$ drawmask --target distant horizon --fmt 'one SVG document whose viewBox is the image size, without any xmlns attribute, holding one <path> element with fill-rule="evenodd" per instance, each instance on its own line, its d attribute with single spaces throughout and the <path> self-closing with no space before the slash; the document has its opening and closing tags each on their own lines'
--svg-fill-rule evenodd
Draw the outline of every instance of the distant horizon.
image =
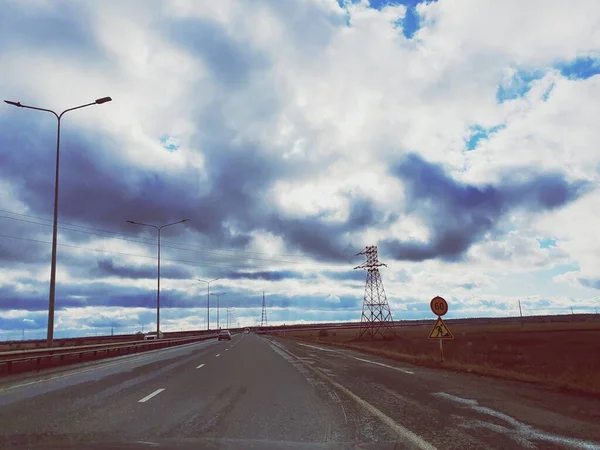
<svg viewBox="0 0 600 450">
<path fill-rule="evenodd" d="M 91 333 L 78 335 L 74 334 L 77 330 L 60 330 L 55 330 L 55 339 L 69 339 L 93 337 L 111 337 L 110 328 L 107 334 L 102 334 L 102 330 L 87 330 Z M 361 324 L 360 320 L 349 321 L 305 322 L 302 321 L 292 322 L 284 322 L 273 324 L 269 323 L 265 328 L 282 326 L 307 325 L 305 326 L 328 324 Z M 7 339 L 0 335 L 0 343 L 24 341 L 30 341 L 45 340 L 46 336 L 46 330 L 26 330 L 25 339 L 18 338 L 14 339 Z M 523 315 L 523 319 L 527 319 L 549 317 L 555 317 L 600 316 L 600 313 L 593 311 L 580 311 L 582 312 L 533 315 Z M 521 316 L 488 316 L 468 317 L 446 316 L 442 316 L 444 321 L 465 320 L 501 320 L 513 319 L 518 322 Z M 146 328 L 143 330 L 134 328 L 128 331 L 122 332 L 117 328 L 114 329 L 114 336 L 133 335 L 139 332 L 146 333 L 156 331 L 156 328 Z M 421 322 L 426 321 L 434 323 L 438 316 L 432 316 L 414 319 L 398 319 L 394 318 L 394 323 L 403 322 Z M 170 330 L 160 329 L 165 333 L 208 331 L 205 328 L 193 328 L 184 330 Z M 229 329 L 257 328 L 261 328 L 260 324 L 233 326 L 230 325 Z M 18 336 L 22 336 L 22 329 L 20 334 L 14 331 L 11 335 Z M 39 337 L 31 337 L 32 333 Z M 209 331 L 216 331 L 215 327 Z"/>
<path fill-rule="evenodd" d="M 448 317 L 517 316 L 520 300 L 524 315 L 594 310 L 600 306 L 600 169 L 600 101 L 600 42 L 596 31 L 600 4 L 591 0 L 575 10 L 569 4 L 473 2 L 458 8 L 452 1 L 388 0 L 347 0 L 261 1 L 224 6 L 219 2 L 86 2 L 59 2 L 4 2 L 0 30 L 1 98 L 0 107 L 0 337 L 46 332 L 51 292 L 55 292 L 54 327 L 57 339 L 64 333 L 105 333 L 112 326 L 130 330 L 156 324 L 159 228 L 161 329 L 170 330 L 200 328 L 206 319 L 207 289 L 221 297 L 211 296 L 211 327 L 215 327 L 217 300 L 224 320 L 226 307 L 233 308 L 240 323 L 251 325 L 261 316 L 262 292 L 266 292 L 269 321 L 280 323 L 359 320 L 365 286 L 364 255 L 356 255 L 368 246 L 377 246 L 383 284 L 393 316 L 410 319 L 428 318 L 430 298 L 441 294 L 451 304 Z M 57 118 L 46 110 L 68 111 L 60 120 L 60 164 L 56 234 L 53 240 Z M 56 242 L 55 284 L 51 283 L 52 243 Z"/>
</svg>

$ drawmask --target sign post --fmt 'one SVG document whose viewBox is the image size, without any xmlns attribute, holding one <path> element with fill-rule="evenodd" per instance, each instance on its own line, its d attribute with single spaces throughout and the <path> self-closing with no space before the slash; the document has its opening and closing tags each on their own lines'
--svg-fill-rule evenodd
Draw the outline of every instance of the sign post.
<svg viewBox="0 0 600 450">
<path fill-rule="evenodd" d="M 430 307 L 433 313 L 438 316 L 437 320 L 429 336 L 429 339 L 438 339 L 440 348 L 440 358 L 442 363 L 444 361 L 443 352 L 443 340 L 453 340 L 454 337 L 443 321 L 441 316 L 445 315 L 448 311 L 448 305 L 445 299 L 439 296 L 435 296 L 430 303 Z"/>
</svg>

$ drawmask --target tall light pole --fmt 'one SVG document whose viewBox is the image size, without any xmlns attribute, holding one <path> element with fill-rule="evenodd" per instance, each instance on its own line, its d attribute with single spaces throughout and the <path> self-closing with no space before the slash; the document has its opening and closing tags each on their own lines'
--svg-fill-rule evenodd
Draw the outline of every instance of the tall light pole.
<svg viewBox="0 0 600 450">
<path fill-rule="evenodd" d="M 160 336 L 160 254 L 161 230 L 166 227 L 182 223 L 189 221 L 189 219 L 184 219 L 179 221 L 159 226 L 128 220 L 127 223 L 143 226 L 150 227 L 156 229 L 158 233 L 158 251 L 157 282 L 157 340 Z"/>
<path fill-rule="evenodd" d="M 219 314 L 219 304 L 220 296 L 224 295 L 227 293 L 225 292 L 223 293 L 218 293 L 210 294 L 217 296 L 217 325 L 218 329 L 220 329 Z"/>
<path fill-rule="evenodd" d="M 210 329 L 210 319 L 209 315 L 210 311 L 210 284 L 211 282 L 219 280 L 221 278 L 217 278 L 208 281 L 200 279 L 196 280 L 199 281 L 203 282 L 207 284 L 207 331 L 211 330 Z"/>
<path fill-rule="evenodd" d="M 229 328 L 230 311 L 230 307 L 226 307 L 226 325 L 228 330 Z"/>
<path fill-rule="evenodd" d="M 56 263 L 57 243 L 58 204 L 59 182 L 59 167 L 60 145 L 61 117 L 67 112 L 94 105 L 98 105 L 112 101 L 111 97 L 105 97 L 94 100 L 94 102 L 70 108 L 63 111 L 59 114 L 52 110 L 32 106 L 24 105 L 19 102 L 4 100 L 7 104 L 18 107 L 52 113 L 57 119 L 56 163 L 55 175 L 54 196 L 53 228 L 51 267 L 48 323 L 47 334 L 47 347 L 51 348 L 53 344 L 55 297 Z"/>
</svg>

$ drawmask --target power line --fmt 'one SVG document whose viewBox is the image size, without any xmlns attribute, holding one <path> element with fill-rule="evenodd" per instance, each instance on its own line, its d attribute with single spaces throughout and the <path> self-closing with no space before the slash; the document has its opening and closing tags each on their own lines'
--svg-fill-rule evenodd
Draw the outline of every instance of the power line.
<svg viewBox="0 0 600 450">
<path fill-rule="evenodd" d="M 268 262 L 284 263 L 291 264 L 299 264 L 303 261 L 293 261 L 279 260 L 241 255 L 231 255 L 219 253 L 218 251 L 205 250 L 194 246 L 187 246 L 191 248 L 182 247 L 182 245 L 186 245 L 188 244 L 170 243 L 167 241 L 162 241 L 161 247 L 193 252 L 200 252 L 211 255 L 228 258 L 246 259 L 250 259 Z M 125 238 L 116 236 L 107 236 L 96 233 L 59 226 L 58 228 L 61 230 L 71 231 L 108 238 L 149 245 L 154 245 L 156 241 L 140 240 L 133 239 L 129 237 Z M 8 219 L 16 221 L 48 227 L 52 227 L 52 224 L 46 224 L 23 219 L 0 215 L 0 218 Z M 106 233 L 112 233 L 108 231 L 95 229 L 93 230 L 102 231 Z M 257 252 L 247 252 L 245 253 L 262 254 Z M 86 229 L 90 227 L 82 227 Z M 113 233 L 118 235 L 120 233 Z"/>
<path fill-rule="evenodd" d="M 63 244 L 59 243 L 58 246 L 62 247 L 78 249 L 106 253 L 116 254 L 126 256 L 157 260 L 157 257 L 144 255 L 139 255 L 109 250 L 97 249 L 67 244 Z M 235 265 L 224 263 L 205 263 L 201 261 L 194 261 L 173 259 L 161 257 L 161 261 L 166 261 L 183 263 L 198 266 L 224 268 L 222 267 L 228 267 L 239 268 L 244 266 Z M 50 245 L 51 245 L 51 242 L 15 236 L 0 234 L 0 237 L 15 239 Z"/>
<path fill-rule="evenodd" d="M 201 251 L 210 252 L 231 252 L 249 254 L 268 256 L 276 256 L 300 258 L 306 258 L 305 256 L 294 254 L 275 254 L 260 252 L 255 252 L 240 250 L 230 250 L 196 246 L 190 246 L 191 248 L 195 248 Z M 115 235 L 124 236 L 129 239 L 130 235 L 113 231 L 100 229 L 97 228 L 74 224 L 61 221 L 59 223 L 79 228 L 92 230 Z M 4 209 L 0 209 L 0 212 L 3 212 L 24 217 L 32 218 L 44 221 L 51 222 L 50 219 L 19 213 Z M 183 245 L 173 242 L 161 240 L 162 243 L 181 245 Z M 147 240 L 144 242 L 154 245 L 157 241 L 151 241 Z M 1 217 L 16 220 L 18 219 L 6 216 L 0 216 Z M 45 226 L 45 224 L 34 222 L 29 222 L 32 223 Z M 70 230 L 73 231 L 78 231 L 84 233 L 84 231 L 76 230 Z M 90 235 L 95 233 L 86 233 Z M 229 255 L 221 255 L 225 257 Z M 62 227 L 62 229 L 68 229 L 63 227 Z"/>
</svg>

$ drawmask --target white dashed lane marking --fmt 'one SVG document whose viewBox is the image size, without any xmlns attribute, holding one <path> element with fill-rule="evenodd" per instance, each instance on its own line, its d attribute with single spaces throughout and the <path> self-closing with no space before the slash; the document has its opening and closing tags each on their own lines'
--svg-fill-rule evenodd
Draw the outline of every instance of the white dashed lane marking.
<svg viewBox="0 0 600 450">
<path fill-rule="evenodd" d="M 143 398 L 138 401 L 140 403 L 144 403 L 151 399 L 165 390 L 164 388 L 160 388 Z"/>
</svg>

